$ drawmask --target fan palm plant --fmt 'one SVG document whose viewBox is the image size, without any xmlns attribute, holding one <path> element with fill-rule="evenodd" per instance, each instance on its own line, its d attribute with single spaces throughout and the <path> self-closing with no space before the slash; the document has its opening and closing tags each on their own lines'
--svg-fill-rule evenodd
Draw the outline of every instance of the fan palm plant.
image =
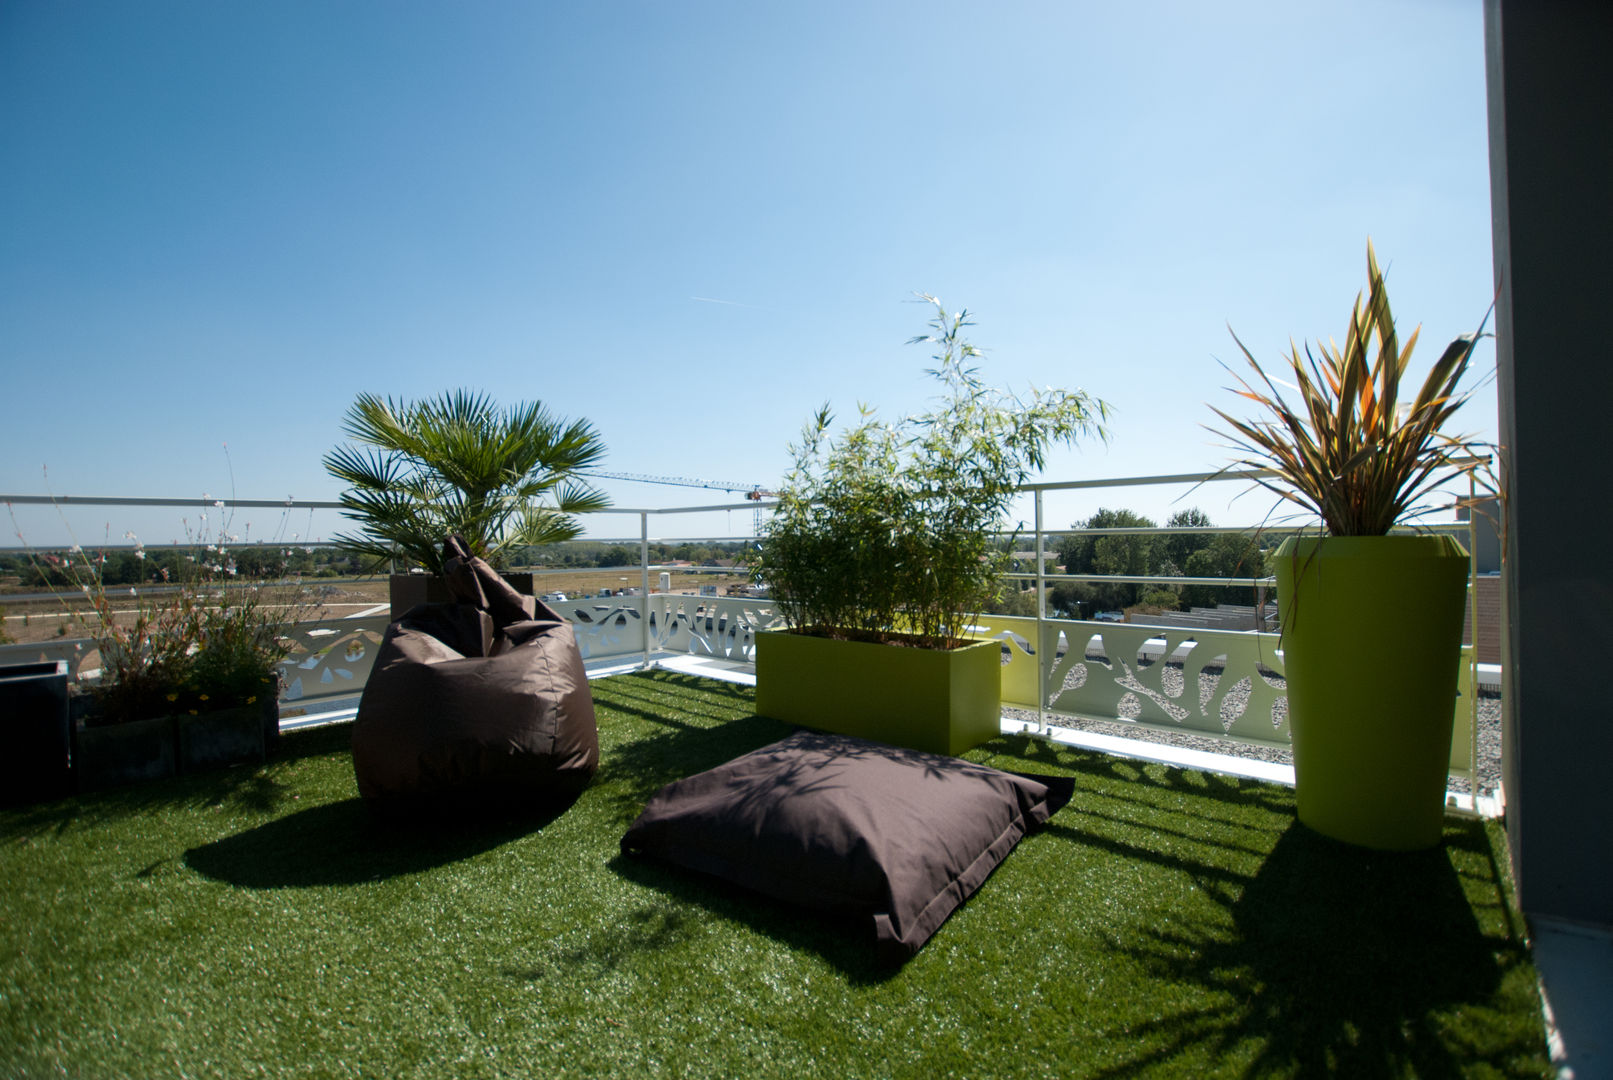
<svg viewBox="0 0 1613 1080">
<path fill-rule="evenodd" d="M 1268 469 L 1277 476 L 1255 482 L 1316 515 L 1332 536 L 1377 536 L 1429 509 L 1421 503 L 1430 492 L 1451 480 L 1466 476 L 1493 495 L 1488 469 L 1488 445 L 1466 435 L 1447 435 L 1443 429 L 1474 391 L 1459 389 L 1489 314 L 1474 333 L 1461 335 L 1450 343 L 1428 373 L 1412 402 L 1402 405 L 1398 394 L 1420 332 L 1419 326 L 1400 347 L 1382 271 L 1368 239 L 1368 292 L 1357 295 L 1344 346 L 1317 343 L 1317 353 L 1291 345 L 1286 360 L 1300 398 L 1297 409 L 1284 400 L 1276 383 L 1233 332 L 1234 339 L 1255 373 L 1257 386 L 1239 376 L 1233 392 L 1265 408 L 1268 419 L 1239 420 L 1212 406 L 1212 410 L 1231 427 L 1231 448 L 1246 455 L 1229 466 Z M 1369 356 L 1375 338 L 1376 358 Z"/>
<path fill-rule="evenodd" d="M 442 538 L 455 532 L 465 538 L 473 552 L 499 567 L 514 548 L 559 542 L 578 536 L 582 529 L 572 515 L 606 508 L 608 499 L 576 475 L 604 457 L 604 444 L 589 421 L 556 418 L 538 401 L 501 409 L 486 395 L 461 390 L 413 403 L 361 393 L 344 417 L 343 431 L 360 445 L 341 445 L 322 459 L 327 471 L 351 487 L 340 496 L 345 516 L 362 524 L 362 532 L 336 535 L 337 543 L 367 559 L 374 569 L 400 558 L 440 575 Z"/>
</svg>

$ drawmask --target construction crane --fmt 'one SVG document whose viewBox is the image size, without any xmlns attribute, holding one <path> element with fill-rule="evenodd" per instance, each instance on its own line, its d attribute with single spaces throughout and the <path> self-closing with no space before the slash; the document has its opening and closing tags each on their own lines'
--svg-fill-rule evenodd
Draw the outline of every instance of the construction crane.
<svg viewBox="0 0 1613 1080">
<path fill-rule="evenodd" d="M 720 490 L 728 492 L 740 492 L 746 500 L 760 503 L 761 499 L 778 496 L 776 491 L 764 489 L 760 485 L 734 482 L 701 480 L 692 478 L 594 470 L 579 471 L 577 475 L 594 478 L 622 480 L 663 485 L 691 487 Z M 762 534 L 763 509 L 759 504 L 754 511 L 753 534 L 758 537 Z"/>
</svg>

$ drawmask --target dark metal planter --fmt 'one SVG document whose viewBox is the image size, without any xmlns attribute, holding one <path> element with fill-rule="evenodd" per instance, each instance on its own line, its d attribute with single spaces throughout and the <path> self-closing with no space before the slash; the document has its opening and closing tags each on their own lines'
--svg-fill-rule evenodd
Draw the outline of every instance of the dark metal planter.
<svg viewBox="0 0 1613 1080">
<path fill-rule="evenodd" d="M 79 722 L 74 733 L 73 761 L 79 792 L 89 792 L 174 776 L 176 755 L 175 718 L 170 715 L 136 721 L 92 726 Z"/>
<path fill-rule="evenodd" d="M 261 762 L 265 756 L 264 733 L 264 710 L 258 703 L 233 708 L 175 716 L 178 772 L 188 773 L 221 768 L 249 761 Z"/>
<path fill-rule="evenodd" d="M 265 757 L 274 753 L 279 744 L 279 702 L 275 692 L 269 692 L 259 698 L 256 708 L 261 709 L 262 748 Z"/>
<path fill-rule="evenodd" d="M 67 684 L 67 665 L 65 661 L 47 661 L 0 666 L 0 805 L 20 805 L 59 798 L 72 792 L 71 753 Z"/>
</svg>

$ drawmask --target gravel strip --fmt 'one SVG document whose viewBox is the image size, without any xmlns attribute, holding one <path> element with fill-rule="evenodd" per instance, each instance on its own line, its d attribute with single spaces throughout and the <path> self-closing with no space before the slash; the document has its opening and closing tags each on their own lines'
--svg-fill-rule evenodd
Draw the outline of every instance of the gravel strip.
<svg viewBox="0 0 1613 1080">
<path fill-rule="evenodd" d="M 1128 724 L 1123 720 L 1105 721 L 1048 713 L 1048 722 L 1059 728 L 1122 736 L 1145 742 L 1291 766 L 1291 751 L 1195 734 L 1170 732 Z M 1478 701 L 1477 738 L 1477 788 L 1480 796 L 1493 796 L 1499 786 L 1501 757 L 1501 701 L 1498 694 L 1480 693 Z M 1161 681 L 1169 697 L 1160 703 L 1170 712 L 1185 717 L 1187 712 L 1172 702 L 1183 694 L 1182 664 L 1167 662 Z M 1200 686 L 1201 701 L 1209 702 L 1221 674 L 1217 668 L 1206 668 Z M 1233 715 L 1241 713 L 1248 698 L 1248 686 L 1236 687 L 1228 694 L 1227 706 Z M 1034 725 L 1038 717 L 1033 710 L 1004 707 L 1003 716 Z M 1140 703 L 1134 698 L 1123 699 L 1118 710 L 1122 716 L 1135 717 L 1140 711 Z M 1076 665 L 1066 680 L 1066 686 L 1078 686 L 1086 677 L 1087 667 Z M 1448 783 L 1451 791 L 1466 793 L 1467 780 L 1453 776 Z M 1140 693 L 1144 689 L 1129 674 L 1119 682 Z M 1109 667 L 1104 657 L 1088 655 L 1087 662 Z M 1285 685 L 1281 677 L 1271 673 L 1268 680 L 1279 689 Z M 1279 712 L 1286 708 L 1285 699 L 1277 705 Z"/>
</svg>

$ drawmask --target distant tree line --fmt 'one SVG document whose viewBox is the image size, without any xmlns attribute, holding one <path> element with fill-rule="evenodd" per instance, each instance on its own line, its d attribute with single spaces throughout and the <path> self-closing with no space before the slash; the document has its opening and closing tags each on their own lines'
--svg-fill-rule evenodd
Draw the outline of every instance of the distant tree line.
<svg viewBox="0 0 1613 1080">
<path fill-rule="evenodd" d="M 100 569 L 104 586 L 131 586 L 196 579 L 199 560 L 235 570 L 231 576 L 246 580 L 276 580 L 287 577 L 328 577 L 358 574 L 361 565 L 356 557 L 332 547 L 273 545 L 258 546 L 226 545 L 222 551 L 190 546 L 90 549 L 91 558 L 105 557 Z M 44 589 L 76 589 L 78 584 L 63 567 L 65 551 L 42 550 L 32 553 L 20 552 L 0 553 L 0 577 L 15 577 L 20 586 Z"/>
<path fill-rule="evenodd" d="M 639 544 L 612 544 L 594 541 L 571 541 L 566 543 L 521 549 L 516 555 L 513 564 L 522 566 L 580 568 L 596 567 L 605 568 L 639 565 L 641 556 Z M 649 560 L 652 564 L 684 561 L 697 565 L 713 566 L 745 559 L 747 542 L 729 542 L 669 544 L 652 542 L 649 546 Z"/>
<path fill-rule="evenodd" d="M 1268 576 L 1267 555 L 1283 537 L 1268 533 L 1257 537 L 1239 533 L 1179 533 L 1164 535 L 1091 535 L 1078 532 L 1057 537 L 1052 546 L 1065 574 L 1085 574 L 1172 577 L 1248 578 Z M 1053 583 L 1048 595 L 1048 614 L 1061 617 L 1090 618 L 1099 611 L 1144 608 L 1166 611 L 1221 604 L 1257 604 L 1256 589 L 1250 587 L 1058 581 L 1050 566 Z M 1073 523 L 1071 529 L 1157 528 L 1156 520 L 1126 509 L 1100 509 L 1090 517 Z M 991 610 L 1000 614 L 1035 615 L 1034 594 L 1025 582 L 1009 582 Z M 1166 522 L 1167 527 L 1208 529 L 1214 525 L 1202 509 L 1190 508 L 1173 514 Z"/>
<path fill-rule="evenodd" d="M 277 579 L 286 576 L 307 577 L 355 576 L 361 574 L 364 564 L 359 556 L 331 546 L 234 545 L 221 552 L 186 546 L 150 547 L 139 553 L 134 548 L 110 548 L 92 553 L 105 556 L 104 583 L 108 586 L 132 586 L 194 577 L 196 558 L 235 568 L 235 576 L 245 580 Z M 571 541 L 566 543 L 517 549 L 511 563 L 515 566 L 573 568 L 638 566 L 641 558 L 638 544 L 615 544 L 592 541 Z M 44 589 L 76 589 L 76 584 L 59 565 L 61 552 L 40 549 L 31 556 L 25 552 L 0 553 L 0 578 L 15 578 L 20 586 Z M 745 560 L 745 541 L 706 543 L 651 543 L 649 551 L 651 563 L 686 561 L 696 565 L 711 566 Z"/>
</svg>

